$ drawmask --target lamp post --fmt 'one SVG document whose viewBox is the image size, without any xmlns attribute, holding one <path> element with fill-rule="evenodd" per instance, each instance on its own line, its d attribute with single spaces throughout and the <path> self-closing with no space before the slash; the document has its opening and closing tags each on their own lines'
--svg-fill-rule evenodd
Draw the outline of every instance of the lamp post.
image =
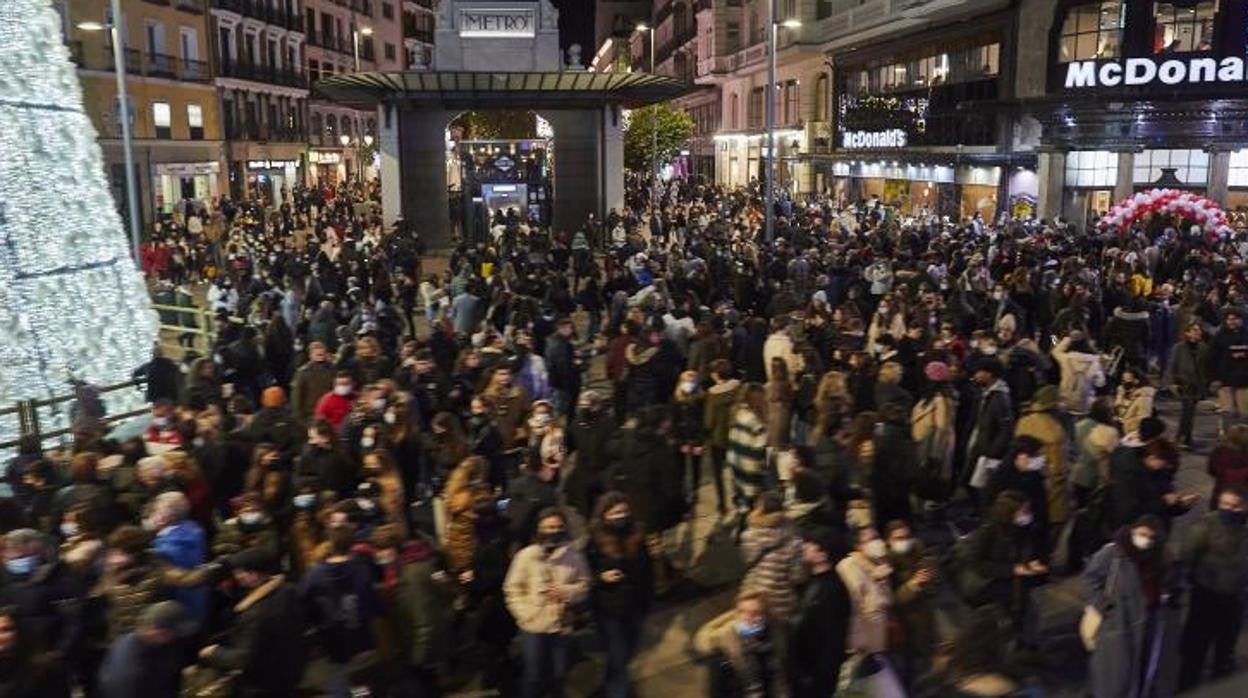
<svg viewBox="0 0 1248 698">
<path fill-rule="evenodd" d="M 658 209 L 659 172 L 657 147 L 658 143 L 657 132 L 657 123 L 658 115 L 657 104 L 650 106 L 652 113 L 652 161 L 651 165 L 652 173 L 652 194 L 651 205 L 652 213 L 657 213 Z M 641 22 L 636 28 L 640 32 L 648 33 L 650 41 L 650 70 L 652 75 L 656 73 L 655 33 L 654 28 Z"/>
<path fill-rule="evenodd" d="M 348 162 L 346 149 L 350 147 L 351 143 L 351 138 L 348 134 L 344 133 L 339 136 L 339 141 L 343 149 L 343 162 L 345 167 Z M 350 181 L 349 171 L 343 179 Z"/>
<path fill-rule="evenodd" d="M 361 72 L 360 49 L 360 37 L 363 36 L 367 37 L 373 35 L 373 28 L 367 27 L 353 28 L 352 31 L 354 64 L 355 72 Z"/>
<path fill-rule="evenodd" d="M 107 23 L 83 22 L 77 25 L 79 29 L 86 31 L 101 31 L 106 29 L 110 32 L 120 110 L 119 120 L 121 125 L 122 143 L 125 171 L 125 181 L 132 254 L 136 263 L 140 263 L 140 251 L 141 231 L 137 187 L 134 172 L 134 158 L 131 128 L 123 38 L 120 31 L 119 22 L 121 15 L 120 0 L 111 0 L 111 21 Z"/>
<path fill-rule="evenodd" d="M 778 31 L 781 26 L 791 29 L 799 28 L 801 24 L 797 18 L 789 18 L 777 23 L 777 0 L 769 0 L 769 15 L 768 80 L 766 92 L 766 105 L 767 151 L 764 206 L 765 210 L 765 240 L 769 244 L 774 240 L 775 230 L 774 208 L 775 200 L 775 128 L 776 62 L 778 38 Z"/>
</svg>

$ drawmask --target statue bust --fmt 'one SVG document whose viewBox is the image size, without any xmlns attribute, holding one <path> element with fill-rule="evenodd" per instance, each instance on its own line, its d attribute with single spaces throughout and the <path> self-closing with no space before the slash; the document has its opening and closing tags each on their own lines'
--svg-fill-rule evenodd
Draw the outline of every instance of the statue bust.
<svg viewBox="0 0 1248 698">
<path fill-rule="evenodd" d="M 571 44 L 567 50 L 567 56 L 566 69 L 571 70 L 583 70 L 582 57 L 582 47 L 578 44 Z"/>
</svg>

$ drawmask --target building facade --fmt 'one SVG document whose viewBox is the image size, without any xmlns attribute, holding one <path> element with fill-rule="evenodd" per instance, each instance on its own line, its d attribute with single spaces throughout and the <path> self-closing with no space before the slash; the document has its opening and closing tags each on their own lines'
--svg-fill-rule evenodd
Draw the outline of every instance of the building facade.
<svg viewBox="0 0 1248 698">
<path fill-rule="evenodd" d="M 131 125 L 140 215 L 147 226 L 161 214 L 171 213 L 177 204 L 187 199 L 207 205 L 228 191 L 223 161 L 223 131 L 210 59 L 210 37 L 205 0 L 138 1 L 126 3 L 123 17 L 113 18 L 108 0 L 57 0 L 55 6 L 62 17 L 64 33 L 82 85 L 85 105 L 99 135 L 109 184 L 123 217 L 128 218 L 120 119 L 124 110 Z M 123 111 L 117 92 L 111 27 L 115 20 L 122 38 L 128 105 Z"/>
<path fill-rule="evenodd" d="M 256 201 L 271 206 L 279 204 L 292 188 L 305 180 L 307 169 L 307 103 L 310 85 L 304 68 L 305 28 L 303 0 L 211 0 L 209 21 L 216 72 L 215 82 L 225 139 L 225 154 L 230 196 L 236 199 Z"/>
<path fill-rule="evenodd" d="M 431 65 L 433 57 L 433 44 L 434 40 L 436 0 L 402 0 L 402 13 L 403 65 L 408 68 L 421 69 Z"/>
<path fill-rule="evenodd" d="M 1020 7 L 1017 93 L 1022 120 L 1034 130 L 1038 162 L 1040 214 L 1082 221 L 1137 191 L 1161 185 L 1201 193 L 1231 209 L 1248 209 L 1248 98 L 1244 47 L 1248 41 L 1248 6 L 1227 0 L 1175 0 L 1141 3 L 1118 0 L 1029 0 Z"/>
</svg>

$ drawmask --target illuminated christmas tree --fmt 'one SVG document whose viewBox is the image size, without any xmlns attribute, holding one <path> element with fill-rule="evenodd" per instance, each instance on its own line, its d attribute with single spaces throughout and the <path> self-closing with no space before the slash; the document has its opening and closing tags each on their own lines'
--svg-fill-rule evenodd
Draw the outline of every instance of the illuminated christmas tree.
<svg viewBox="0 0 1248 698">
<path fill-rule="evenodd" d="M 70 376 L 100 386 L 127 380 L 134 369 L 148 360 L 157 327 L 144 281 L 128 251 L 127 239 L 104 177 L 102 157 L 93 125 L 84 109 L 81 88 L 60 31 L 60 18 L 47 0 L 0 0 L 0 409 L 18 401 L 67 394 Z M 11 419 L 0 423 L 0 441 L 12 437 L 15 426 Z"/>
</svg>

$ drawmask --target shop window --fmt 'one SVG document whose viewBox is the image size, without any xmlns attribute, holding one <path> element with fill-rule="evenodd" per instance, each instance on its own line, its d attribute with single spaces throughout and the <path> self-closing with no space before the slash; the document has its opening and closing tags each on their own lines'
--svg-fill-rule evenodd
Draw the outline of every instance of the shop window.
<svg viewBox="0 0 1248 698">
<path fill-rule="evenodd" d="M 1105 151 L 1073 151 L 1067 154 L 1066 163 L 1065 184 L 1069 187 L 1089 187 L 1112 188 L 1116 185 L 1118 157 L 1116 153 Z"/>
<path fill-rule="evenodd" d="M 1206 0 L 1191 6 L 1184 2 L 1156 2 L 1154 12 L 1155 19 L 1154 52 L 1160 54 L 1179 52 L 1209 51 L 1212 47 L 1214 19 L 1218 9 L 1217 0 Z"/>
<path fill-rule="evenodd" d="M 1228 186 L 1235 187 L 1248 187 L 1248 148 L 1230 153 L 1229 163 Z"/>
<path fill-rule="evenodd" d="M 1207 183 L 1209 166 L 1209 154 L 1201 150 L 1189 149 L 1178 149 L 1174 150 L 1146 150 L 1134 155 L 1133 182 L 1138 185 L 1151 184 L 1161 177 L 1163 169 L 1175 169 L 1174 175 L 1185 184 L 1203 187 Z"/>
<path fill-rule="evenodd" d="M 159 139 L 168 139 L 172 137 L 171 128 L 171 108 L 169 103 L 165 102 L 152 102 L 152 112 L 153 124 L 155 131 L 155 137 Z"/>
<path fill-rule="evenodd" d="M 204 137 L 203 114 L 201 105 L 195 104 L 187 104 L 187 116 L 190 138 L 193 140 L 202 140 Z"/>
<path fill-rule="evenodd" d="M 1106 0 L 1077 6 L 1070 9 L 1062 26 L 1059 61 L 1064 62 L 1118 57 L 1120 54 L 1126 3 L 1119 0 Z"/>
</svg>

